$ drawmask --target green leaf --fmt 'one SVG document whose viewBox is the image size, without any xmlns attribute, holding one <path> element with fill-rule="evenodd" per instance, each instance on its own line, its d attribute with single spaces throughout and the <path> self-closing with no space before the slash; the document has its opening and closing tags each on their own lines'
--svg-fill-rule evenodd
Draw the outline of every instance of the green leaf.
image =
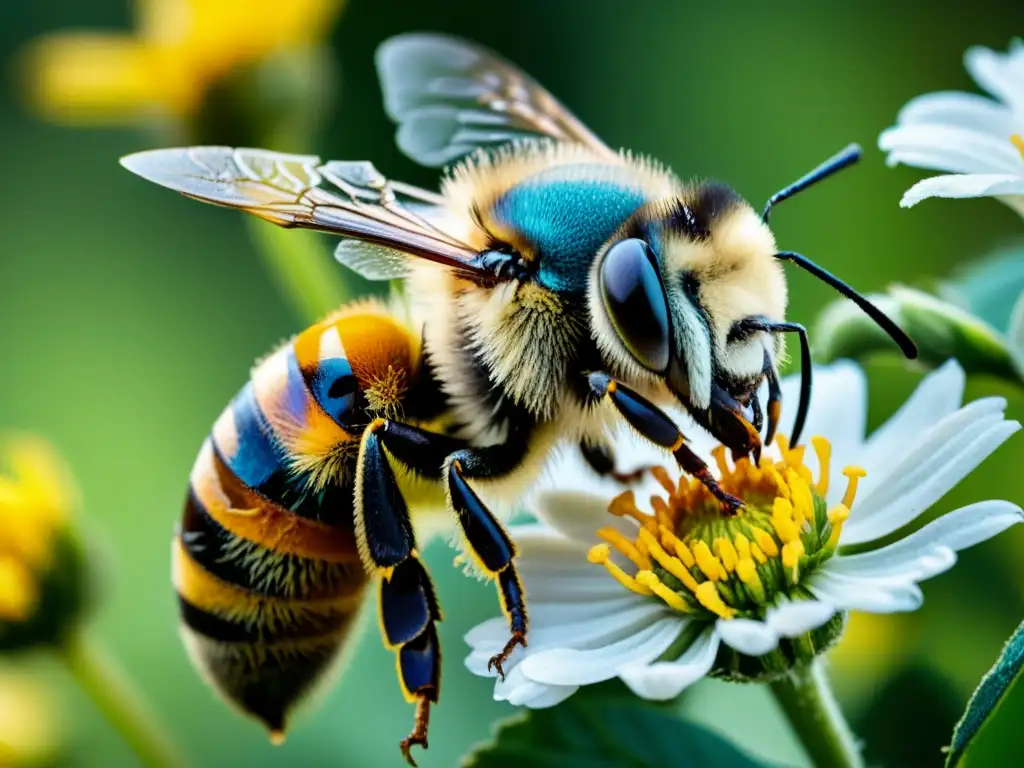
<svg viewBox="0 0 1024 768">
<path fill-rule="evenodd" d="M 984 677 L 972 696 L 962 717 L 956 726 L 946 762 L 947 768 L 959 765 L 967 753 L 974 739 L 986 724 L 990 722 L 1008 693 L 1017 681 L 1024 666 L 1024 623 L 1022 623 L 1008 641 L 996 663 Z"/>
<path fill-rule="evenodd" d="M 463 768 L 521 768 L 526 765 L 542 768 L 674 768 L 713 765 L 717 768 L 762 768 L 768 764 L 750 756 L 713 732 L 633 699 L 630 704 L 602 698 L 577 696 L 552 709 L 525 711 L 499 724 L 493 741 L 480 746 L 463 759 Z"/>
<path fill-rule="evenodd" d="M 921 362 L 938 366 L 950 358 L 956 358 L 969 374 L 983 373 L 1020 382 L 1021 374 L 1005 337 L 989 325 L 960 307 L 919 290 L 903 287 L 894 287 L 886 294 L 867 297 L 907 332 L 917 345 Z M 851 302 L 841 301 L 829 306 L 820 318 L 813 338 L 817 358 L 825 362 L 844 357 L 858 359 L 880 352 L 899 354 L 898 350 L 886 334 Z"/>
</svg>

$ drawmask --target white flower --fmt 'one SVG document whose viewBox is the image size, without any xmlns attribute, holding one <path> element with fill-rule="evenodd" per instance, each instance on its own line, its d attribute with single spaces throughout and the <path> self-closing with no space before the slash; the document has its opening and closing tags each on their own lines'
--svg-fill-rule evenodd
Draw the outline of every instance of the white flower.
<svg viewBox="0 0 1024 768">
<path fill-rule="evenodd" d="M 626 495 L 615 482 L 596 476 L 574 453 L 559 457 L 551 468 L 554 488 L 537 493 L 531 507 L 544 522 L 511 528 L 530 609 L 529 647 L 515 650 L 495 688 L 495 698 L 534 708 L 556 705 L 582 686 L 618 677 L 637 694 L 648 699 L 669 699 L 709 673 L 740 679 L 768 679 L 824 650 L 840 636 L 846 610 L 886 613 L 916 610 L 924 599 L 917 583 L 953 567 L 957 552 L 992 537 L 1022 520 L 1022 509 L 1006 501 L 984 501 L 949 513 L 894 542 L 849 555 L 837 545 L 862 545 L 886 537 L 918 518 L 1020 427 L 1004 418 L 1005 400 L 992 397 L 960 407 L 965 374 L 953 360 L 925 378 L 907 403 L 865 440 L 866 396 L 863 372 L 845 361 L 815 370 L 815 389 L 807 424 L 815 450 L 772 446 L 756 469 L 746 458 L 731 466 L 709 438 L 693 430 L 690 445 L 716 466 L 724 486 L 749 502 L 737 515 L 725 518 L 698 482 L 682 478 L 677 487 L 662 470 Z M 472 650 L 465 663 L 476 674 L 489 677 L 488 660 L 503 647 L 508 635 L 505 619 L 497 617 L 476 627 L 465 637 Z M 622 468 L 663 464 L 666 456 L 638 439 L 625 435 L 617 443 Z M 786 402 L 796 402 L 799 383 L 792 376 L 783 382 Z M 830 467 L 846 466 L 847 483 L 829 482 Z"/>
<path fill-rule="evenodd" d="M 921 95 L 910 101 L 899 113 L 896 125 L 883 132 L 879 139 L 879 147 L 888 153 L 888 163 L 947 171 L 952 174 L 933 177 L 917 183 L 904 194 L 900 205 L 909 207 L 928 197 L 956 198 L 994 196 L 1024 215 L 1024 113 L 1024 43 L 1015 39 L 1007 53 L 1002 54 L 983 47 L 972 47 L 965 53 L 965 67 L 977 83 L 996 98 L 992 99 L 976 94 L 960 92 L 938 92 Z"/>
</svg>

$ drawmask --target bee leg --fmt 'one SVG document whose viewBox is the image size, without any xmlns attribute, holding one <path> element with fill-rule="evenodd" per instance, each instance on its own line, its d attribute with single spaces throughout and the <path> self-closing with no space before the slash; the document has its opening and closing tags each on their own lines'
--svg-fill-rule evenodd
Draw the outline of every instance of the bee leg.
<svg viewBox="0 0 1024 768">
<path fill-rule="evenodd" d="M 503 666 L 517 646 L 527 646 L 528 619 L 523 588 L 513 561 L 516 554 L 515 546 L 502 526 L 467 482 L 467 478 L 492 478 L 512 470 L 519 462 L 525 452 L 525 443 L 521 446 L 513 444 L 461 450 L 448 457 L 445 475 L 450 501 L 467 542 L 478 563 L 489 576 L 496 578 L 502 610 L 508 620 L 511 636 L 501 651 L 489 660 L 487 669 L 494 669 L 504 678 Z"/>
<path fill-rule="evenodd" d="M 416 744 L 426 749 L 430 707 L 439 697 L 441 652 L 435 624 L 442 619 L 430 576 L 414 551 L 409 557 L 381 579 L 379 601 L 381 622 L 386 644 L 397 652 L 399 677 L 403 693 L 407 701 L 416 703 L 415 725 L 409 736 L 400 743 L 402 752 L 409 765 L 416 765 L 411 755 L 411 747 Z"/>
<path fill-rule="evenodd" d="M 629 388 L 612 379 L 607 373 L 593 371 L 588 377 L 591 390 L 596 397 L 608 399 L 632 427 L 648 440 L 671 451 L 681 469 L 688 474 L 698 478 L 713 496 L 721 502 L 726 511 L 731 514 L 744 505 L 741 500 L 725 492 L 719 485 L 704 462 L 686 445 L 685 438 L 673 421 L 659 408 Z"/>
<path fill-rule="evenodd" d="M 385 644 L 397 654 L 399 680 L 406 700 L 416 703 L 415 724 L 411 734 L 399 744 L 404 757 L 411 766 L 417 765 L 410 754 L 413 744 L 426 748 L 430 705 L 438 701 L 440 680 L 440 647 L 435 626 L 441 615 L 432 581 L 418 555 L 409 513 L 380 440 L 380 433 L 386 422 L 377 419 L 363 433 L 357 467 L 356 530 L 366 567 L 380 574 L 379 599 L 380 621 Z"/>
<path fill-rule="evenodd" d="M 503 665 L 517 646 L 526 644 L 528 620 L 523 589 L 513 561 L 516 553 L 514 545 L 504 529 L 468 483 L 468 479 L 497 479 L 514 471 L 520 464 L 527 451 L 527 430 L 521 427 L 512 434 L 506 443 L 488 447 L 470 448 L 462 441 L 405 424 L 390 421 L 376 431 L 391 456 L 422 476 L 443 477 L 448 498 L 470 550 L 484 573 L 496 580 L 502 609 L 509 621 L 511 636 L 502 651 L 490 659 L 489 668 L 494 668 L 503 676 Z"/>
<path fill-rule="evenodd" d="M 613 449 L 609 445 L 594 443 L 585 440 L 580 442 L 579 447 L 581 454 L 590 467 L 599 475 L 609 477 L 622 484 L 628 485 L 638 482 L 642 477 L 654 467 L 650 465 L 642 466 L 630 472 L 620 472 L 615 469 L 616 464 Z"/>
</svg>

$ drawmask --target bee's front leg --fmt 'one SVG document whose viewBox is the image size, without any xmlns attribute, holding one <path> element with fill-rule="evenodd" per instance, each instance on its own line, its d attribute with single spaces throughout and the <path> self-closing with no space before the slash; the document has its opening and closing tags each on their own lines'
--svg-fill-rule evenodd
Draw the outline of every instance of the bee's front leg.
<svg viewBox="0 0 1024 768">
<path fill-rule="evenodd" d="M 685 438 L 676 425 L 661 409 L 631 389 L 611 378 L 607 373 L 593 371 L 588 377 L 591 390 L 596 397 L 608 399 L 632 427 L 648 440 L 669 450 L 683 471 L 699 479 L 714 497 L 731 513 L 743 506 L 743 502 L 722 489 L 703 460 L 686 445 Z"/>
<path fill-rule="evenodd" d="M 468 479 L 490 480 L 506 476 L 518 468 L 526 454 L 528 444 L 526 430 L 515 430 L 505 443 L 486 447 L 470 447 L 452 438 L 398 422 L 387 422 L 378 433 L 390 454 L 418 474 L 443 478 L 449 503 L 456 516 L 470 551 L 485 574 L 497 581 L 502 609 L 510 624 L 510 638 L 503 649 L 490 660 L 489 666 L 504 676 L 503 665 L 517 646 L 526 645 L 528 622 L 523 589 L 514 562 L 516 551 L 513 543 L 501 524 L 490 511 L 469 484 Z"/>
</svg>

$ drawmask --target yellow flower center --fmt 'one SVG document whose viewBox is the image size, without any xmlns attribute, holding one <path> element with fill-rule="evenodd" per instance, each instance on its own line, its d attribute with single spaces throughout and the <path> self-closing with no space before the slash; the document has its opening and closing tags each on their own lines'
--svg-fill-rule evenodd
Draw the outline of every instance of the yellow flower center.
<svg viewBox="0 0 1024 768">
<path fill-rule="evenodd" d="M 1010 141 L 1021 155 L 1023 161 L 1024 159 L 1024 138 L 1019 134 L 1015 134 L 1010 137 Z"/>
<path fill-rule="evenodd" d="M 803 577 L 835 553 L 843 526 L 850 513 L 859 480 L 866 472 L 856 465 L 843 469 L 848 483 L 842 502 L 828 510 L 824 499 L 829 487 L 831 446 L 823 436 L 810 439 L 821 467 L 816 481 L 804 462 L 805 446 L 790 447 L 784 437 L 777 437 L 783 458 L 777 462 L 763 455 L 757 466 L 745 457 L 729 465 L 723 445 L 713 451 L 720 470 L 722 489 L 746 502 L 734 516 L 723 516 L 719 503 L 698 479 L 685 477 L 674 483 L 665 469 L 658 467 L 652 471 L 665 493 L 650 498 L 651 515 L 639 510 L 633 490 L 612 499 L 608 511 L 615 516 L 633 518 L 639 525 L 636 537 L 631 539 L 612 526 L 599 529 L 596 534 L 605 542 L 590 548 L 588 560 L 604 566 L 624 587 L 639 594 L 654 596 L 679 612 L 710 618 L 763 617 L 764 610 L 782 595 L 797 591 Z M 633 576 L 611 558 L 614 549 L 637 567 Z"/>
</svg>

